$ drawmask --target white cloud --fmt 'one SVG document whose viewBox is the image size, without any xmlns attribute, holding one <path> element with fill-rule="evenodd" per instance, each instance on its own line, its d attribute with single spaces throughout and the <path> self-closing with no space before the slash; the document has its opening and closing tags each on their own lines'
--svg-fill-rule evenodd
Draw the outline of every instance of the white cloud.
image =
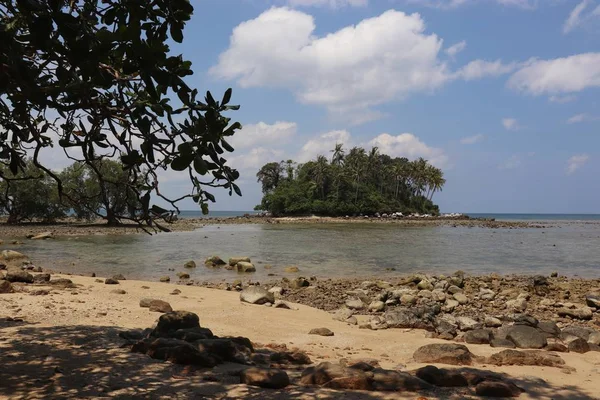
<svg viewBox="0 0 600 400">
<path fill-rule="evenodd" d="M 578 114 L 571 117 L 567 120 L 567 123 L 571 124 L 583 122 L 594 121 L 596 121 L 600 118 L 583 113 L 580 114 Z"/>
<path fill-rule="evenodd" d="M 551 94 L 555 95 L 560 94 L 579 92 L 585 89 L 595 87 L 600 87 L 600 53 L 585 53 L 567 57 L 548 60 L 535 60 L 531 61 L 512 75 L 508 82 L 508 86 L 512 89 L 525 92 L 534 95 Z"/>
<path fill-rule="evenodd" d="M 557 103 L 562 104 L 571 102 L 576 100 L 577 98 L 576 96 L 572 95 L 558 96 L 554 95 L 549 97 L 549 101 L 553 103 Z"/>
<path fill-rule="evenodd" d="M 218 64 L 209 70 L 212 75 L 222 79 L 236 80 L 241 87 L 269 87 L 284 88 L 293 92 L 301 103 L 324 106 L 334 117 L 355 123 L 361 123 L 379 118 L 383 115 L 372 107 L 394 100 L 405 98 L 414 93 L 430 93 L 450 81 L 464 77 L 469 79 L 509 72 L 506 67 L 499 62 L 488 63 L 478 61 L 479 68 L 471 66 L 459 74 L 451 72 L 439 56 L 444 41 L 436 35 L 426 33 L 424 20 L 417 13 L 409 15 L 395 10 L 389 10 L 376 17 L 363 20 L 356 25 L 347 26 L 335 32 L 320 36 L 315 34 L 315 22 L 312 16 L 297 10 L 274 7 L 262 13 L 256 18 L 239 24 L 233 31 L 228 49 L 220 55 Z"/>
<path fill-rule="evenodd" d="M 228 161 L 231 166 L 239 170 L 242 177 L 252 176 L 265 164 L 272 161 L 280 161 L 284 156 L 284 151 L 279 149 L 274 149 L 262 147 L 258 147 L 252 149 L 245 153 L 239 154 L 235 156 L 231 156 Z"/>
<path fill-rule="evenodd" d="M 451 46 L 445 50 L 445 52 L 448 56 L 453 57 L 454 57 L 465 49 L 467 45 L 466 41 L 462 41 L 457 43 Z"/>
<path fill-rule="evenodd" d="M 455 74 L 457 78 L 461 78 L 467 81 L 484 78 L 485 77 L 493 77 L 503 75 L 514 71 L 519 65 L 515 63 L 504 64 L 500 59 L 492 62 L 483 60 L 475 60 L 470 62 L 458 70 Z"/>
<path fill-rule="evenodd" d="M 533 10 L 537 7 L 539 0 L 406 0 L 407 3 L 415 4 L 423 6 L 441 9 L 454 9 L 463 6 L 479 3 L 496 3 L 505 6 L 511 6 L 523 9 Z"/>
<path fill-rule="evenodd" d="M 297 124 L 292 122 L 283 122 L 279 121 L 272 124 L 268 124 L 264 122 L 260 122 L 256 124 L 251 124 L 243 125 L 243 128 L 235 133 L 228 142 L 236 149 L 241 149 L 256 146 L 254 145 L 260 144 L 269 146 L 273 143 L 281 144 L 297 134 Z"/>
<path fill-rule="evenodd" d="M 319 155 L 323 155 L 327 156 L 331 150 L 335 147 L 336 144 L 343 144 L 345 149 L 353 146 L 353 141 L 349 132 L 345 130 L 334 130 L 336 131 L 331 131 L 309 140 L 305 143 L 296 157 L 297 162 L 306 162 L 317 157 Z"/>
<path fill-rule="evenodd" d="M 355 7 L 363 7 L 368 5 L 368 0 L 288 0 L 288 5 L 295 7 L 321 7 L 340 8 L 348 6 Z"/>
<path fill-rule="evenodd" d="M 515 169 L 519 167 L 522 163 L 521 158 L 517 155 L 513 155 L 506 161 L 497 167 L 501 170 Z"/>
<path fill-rule="evenodd" d="M 460 140 L 460 143 L 466 145 L 471 145 L 479 142 L 483 140 L 486 137 L 482 134 L 478 134 L 476 135 L 468 137 L 465 137 Z"/>
<path fill-rule="evenodd" d="M 570 158 L 569 159 L 567 163 L 567 174 L 572 174 L 581 167 L 588 162 L 590 158 L 589 155 L 585 154 L 581 154 L 579 155 L 575 155 Z"/>
<path fill-rule="evenodd" d="M 575 28 L 582 23 L 581 15 L 585 10 L 592 2 L 589 0 L 584 0 L 577 4 L 568 17 L 563 26 L 563 33 L 566 34 L 570 32 Z"/>
<path fill-rule="evenodd" d="M 517 130 L 519 129 L 519 125 L 517 120 L 513 118 L 505 118 L 503 119 L 502 120 L 502 124 L 506 130 Z"/>
<path fill-rule="evenodd" d="M 412 133 L 403 133 L 395 136 L 387 133 L 383 133 L 369 141 L 368 145 L 372 147 L 378 147 L 381 153 L 387 154 L 393 157 L 406 157 L 412 159 L 420 157 L 427 159 L 431 163 L 441 168 L 448 165 L 448 157 L 442 149 L 428 146 Z"/>
</svg>

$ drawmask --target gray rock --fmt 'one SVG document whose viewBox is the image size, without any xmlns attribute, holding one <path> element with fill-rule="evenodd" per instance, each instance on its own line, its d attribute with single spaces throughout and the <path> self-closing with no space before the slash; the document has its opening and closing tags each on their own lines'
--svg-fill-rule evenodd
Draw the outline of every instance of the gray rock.
<svg viewBox="0 0 600 400">
<path fill-rule="evenodd" d="M 200 328 L 199 319 L 198 315 L 194 313 L 186 311 L 174 311 L 161 315 L 159 318 L 156 326 L 150 334 L 151 337 L 168 337 L 173 336 L 175 332 L 179 330 Z"/>
<path fill-rule="evenodd" d="M 558 315 L 562 317 L 566 317 L 566 316 L 570 317 L 574 319 L 589 320 L 593 318 L 593 312 L 591 308 L 587 307 L 580 308 L 572 309 L 566 308 L 562 308 L 557 311 Z"/>
<path fill-rule="evenodd" d="M 400 298 L 400 303 L 403 305 L 407 305 L 405 306 L 416 304 L 417 299 L 414 295 L 408 294 L 402 294 Z"/>
<path fill-rule="evenodd" d="M 170 282 L 170 277 L 168 276 L 162 276 L 164 277 L 160 277 L 159 281 L 164 283 L 169 282 Z"/>
<path fill-rule="evenodd" d="M 487 327 L 499 327 L 502 325 L 502 321 L 499 319 L 494 317 L 488 316 L 486 316 L 484 320 L 484 325 Z"/>
<path fill-rule="evenodd" d="M 268 290 L 269 292 L 274 294 L 275 295 L 282 295 L 283 293 L 283 289 L 282 287 L 274 286 Z"/>
<path fill-rule="evenodd" d="M 291 309 L 291 307 L 285 302 L 281 300 L 277 300 L 273 305 L 274 308 Z"/>
<path fill-rule="evenodd" d="M 490 289 L 482 288 L 480 288 L 479 297 L 484 300 L 488 300 L 489 301 L 494 299 L 496 295 L 496 293 Z"/>
<path fill-rule="evenodd" d="M 471 365 L 473 361 L 473 355 L 466 346 L 458 344 L 441 344 L 438 343 L 434 344 L 428 344 L 417 349 L 413 355 L 414 361 L 421 363 L 438 363 L 456 365 Z"/>
<path fill-rule="evenodd" d="M 255 266 L 251 263 L 242 261 L 240 261 L 235 266 L 238 272 L 245 273 L 255 272 L 256 270 Z"/>
<path fill-rule="evenodd" d="M 428 280 L 422 280 L 417 284 L 417 288 L 421 290 L 428 290 L 430 291 L 434 289 L 434 287 L 432 283 Z"/>
<path fill-rule="evenodd" d="M 256 304 L 275 303 L 274 294 L 259 286 L 250 286 L 242 290 L 240 294 L 240 301 L 252 304 Z"/>
<path fill-rule="evenodd" d="M 25 255 L 19 252 L 12 250 L 3 250 L 1 253 L 2 258 L 6 261 L 11 261 L 23 259 L 27 259 L 29 258 Z"/>
<path fill-rule="evenodd" d="M 476 329 L 480 329 L 482 326 L 482 324 L 471 318 L 462 316 L 460 317 L 456 317 L 456 320 L 461 331 L 467 331 Z"/>
<path fill-rule="evenodd" d="M 463 290 L 457 286 L 456 285 L 452 285 L 447 288 L 447 292 L 453 295 L 457 293 L 463 293 Z"/>
<path fill-rule="evenodd" d="M 468 297 L 463 293 L 455 293 L 453 296 L 454 299 L 459 302 L 459 304 L 463 305 L 468 303 Z"/>
<path fill-rule="evenodd" d="M 334 332 L 333 332 L 327 328 L 313 328 L 315 329 L 311 329 L 309 332 L 310 335 L 329 336 L 334 336 Z"/>
<path fill-rule="evenodd" d="M 586 304 L 590 307 L 592 307 L 598 309 L 600 308 L 600 294 L 592 293 L 586 295 L 585 300 L 586 298 Z"/>
<path fill-rule="evenodd" d="M 538 330 L 539 330 L 547 335 L 547 337 L 557 337 L 560 335 L 561 331 L 560 329 L 554 321 L 541 321 L 543 322 L 539 322 L 537 326 Z"/>
<path fill-rule="evenodd" d="M 229 265 L 233 267 L 234 266 L 238 263 L 241 262 L 246 262 L 251 263 L 251 259 L 248 257 L 231 257 L 233 258 L 229 258 Z"/>
<path fill-rule="evenodd" d="M 41 273 L 43 274 L 34 275 L 33 280 L 34 278 L 34 283 L 38 283 L 49 282 L 51 278 L 51 274 L 47 273 Z"/>
<path fill-rule="evenodd" d="M 227 264 L 218 256 L 212 256 L 208 258 L 207 258 L 204 263 L 206 267 L 214 268 L 215 267 L 220 267 Z"/>
<path fill-rule="evenodd" d="M 600 345 L 600 332 L 595 331 L 591 333 L 590 334 L 587 340 L 588 340 L 588 343 L 596 345 Z"/>
<path fill-rule="evenodd" d="M 353 310 L 344 307 L 344 308 L 339 309 L 334 311 L 332 311 L 333 317 L 333 319 L 339 321 L 344 322 L 353 316 L 354 312 Z"/>
<path fill-rule="evenodd" d="M 490 345 L 491 347 L 510 348 L 516 348 L 515 344 L 511 341 L 507 339 L 497 338 L 495 338 L 490 341 Z"/>
<path fill-rule="evenodd" d="M 374 301 L 369 304 L 368 309 L 371 311 L 379 312 L 384 310 L 385 308 L 385 303 L 381 301 Z"/>
<path fill-rule="evenodd" d="M 490 331 L 485 329 L 474 329 L 476 330 L 471 330 L 465 333 L 464 338 L 465 342 L 471 344 L 490 344 Z"/>
<path fill-rule="evenodd" d="M 196 264 L 195 261 L 191 260 L 187 261 L 184 265 L 184 268 L 196 268 Z"/>
<path fill-rule="evenodd" d="M 25 271 L 10 271 L 5 275 L 5 280 L 12 283 L 33 283 L 34 281 L 33 275 Z"/>
<path fill-rule="evenodd" d="M 150 301 L 149 306 L 149 311 L 154 312 L 158 312 L 165 313 L 172 312 L 173 310 L 169 303 L 165 301 L 156 299 L 154 299 Z"/>
<path fill-rule="evenodd" d="M 568 334 L 574 336 L 578 338 L 581 338 L 587 341 L 591 333 L 596 332 L 592 328 L 576 326 L 569 326 L 564 328 L 560 334 L 560 336 L 564 339 L 568 338 Z"/>
<path fill-rule="evenodd" d="M 536 329 L 532 327 L 524 325 L 515 325 L 509 329 L 507 335 L 507 339 L 512 341 L 519 348 L 524 348 L 541 349 L 547 345 L 547 341 L 545 336 Z"/>
<path fill-rule="evenodd" d="M 355 299 L 350 299 L 346 300 L 345 304 L 347 308 L 355 310 L 361 310 L 365 308 L 365 304 L 362 301 L 362 300 L 354 298 Z"/>
<path fill-rule="evenodd" d="M 568 350 L 571 352 L 581 353 L 585 353 L 590 351 L 590 347 L 588 343 L 585 339 L 579 338 L 576 339 L 568 343 Z"/>
<path fill-rule="evenodd" d="M 117 274 L 112 277 L 112 279 L 120 281 L 121 280 L 126 280 L 126 278 L 121 274 Z"/>
<path fill-rule="evenodd" d="M 506 307 L 510 310 L 518 311 L 519 312 L 523 312 L 526 310 L 527 306 L 527 300 L 523 298 L 519 298 L 515 299 L 506 301 Z"/>
</svg>

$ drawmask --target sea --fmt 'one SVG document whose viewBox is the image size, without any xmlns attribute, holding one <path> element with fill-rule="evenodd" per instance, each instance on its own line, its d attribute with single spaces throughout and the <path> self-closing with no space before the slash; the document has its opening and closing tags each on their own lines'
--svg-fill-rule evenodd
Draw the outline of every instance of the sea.
<svg viewBox="0 0 600 400">
<path fill-rule="evenodd" d="M 195 281 L 230 281 L 239 278 L 236 272 L 204 267 L 203 260 L 215 254 L 226 260 L 230 257 L 249 256 L 258 270 L 250 276 L 255 282 L 299 275 L 284 273 L 285 266 L 298 266 L 300 275 L 322 278 L 363 277 L 385 278 L 410 273 L 424 273 L 447 274 L 459 270 L 472 274 L 498 273 L 503 274 L 549 274 L 555 271 L 567 276 L 600 277 L 600 214 L 467 214 L 473 217 L 539 222 L 542 227 L 534 228 L 430 227 L 410 227 L 391 224 L 260 224 L 206 225 L 194 231 L 166 233 L 152 235 L 94 236 L 68 237 L 45 241 L 26 241 L 19 249 L 41 266 L 68 273 L 89 274 L 93 272 L 100 276 L 109 276 L 119 273 L 131 279 L 155 280 L 168 274 L 175 280 L 175 273 L 183 270 L 183 263 L 194 259 L 199 267 L 187 271 Z M 255 213 L 251 211 L 213 211 L 207 217 L 230 217 Z M 190 211 L 181 213 L 183 218 L 204 218 L 200 212 Z"/>
</svg>

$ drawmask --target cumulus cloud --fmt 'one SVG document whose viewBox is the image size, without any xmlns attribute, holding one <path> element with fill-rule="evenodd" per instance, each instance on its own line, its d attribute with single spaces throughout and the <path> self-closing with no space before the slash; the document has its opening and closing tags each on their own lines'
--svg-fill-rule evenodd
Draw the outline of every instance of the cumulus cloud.
<svg viewBox="0 0 600 400">
<path fill-rule="evenodd" d="M 512 63 L 504 64 L 500 59 L 492 62 L 483 60 L 474 60 L 461 68 L 455 73 L 456 77 L 461 78 L 467 81 L 484 78 L 485 77 L 492 77 L 504 75 L 514 71 L 518 67 L 518 63 Z"/>
<path fill-rule="evenodd" d="M 462 41 L 457 43 L 451 46 L 445 50 L 445 52 L 448 56 L 453 57 L 454 57 L 465 49 L 467 45 L 466 41 Z"/>
<path fill-rule="evenodd" d="M 460 140 L 460 143 L 466 145 L 471 145 L 479 142 L 483 140 L 486 137 L 482 134 L 478 134 L 476 135 L 468 137 L 465 137 Z"/>
<path fill-rule="evenodd" d="M 519 129 L 519 125 L 517 120 L 513 118 L 505 118 L 503 119 L 502 120 L 502 124 L 506 130 L 517 130 Z"/>
<path fill-rule="evenodd" d="M 555 103 L 562 104 L 571 102 L 576 100 L 578 98 L 577 97 L 573 95 L 569 95 L 561 96 L 554 95 L 549 97 L 549 101 L 553 103 Z"/>
<path fill-rule="evenodd" d="M 455 9 L 459 7 L 479 3 L 494 3 L 505 6 L 510 6 L 525 9 L 532 10 L 536 8 L 538 4 L 539 0 L 406 0 L 407 3 L 441 9 Z"/>
<path fill-rule="evenodd" d="M 353 146 L 353 140 L 349 132 L 345 130 L 336 130 L 325 133 L 307 141 L 303 146 L 296 157 L 297 162 L 306 162 L 320 155 L 327 155 L 333 148 L 334 150 L 336 144 L 343 144 L 345 149 Z"/>
<path fill-rule="evenodd" d="M 378 147 L 380 151 L 393 157 L 405 157 L 412 159 L 422 157 L 428 160 L 432 164 L 442 168 L 448 166 L 448 157 L 442 149 L 428 146 L 412 133 L 404 133 L 397 135 L 392 135 L 387 133 L 383 133 L 369 141 L 368 145 L 372 147 Z"/>
<path fill-rule="evenodd" d="M 590 158 L 589 155 L 585 154 L 581 154 L 579 155 L 575 155 L 570 158 L 569 159 L 567 163 L 567 174 L 571 175 L 572 174 L 588 162 Z"/>
<path fill-rule="evenodd" d="M 315 34 L 316 25 L 312 16 L 297 10 L 274 7 L 262 13 L 257 18 L 238 24 L 231 35 L 229 48 L 220 55 L 218 64 L 210 69 L 212 76 L 227 80 L 236 80 L 241 87 L 269 87 L 284 88 L 293 92 L 301 103 L 323 106 L 334 116 L 355 123 L 363 123 L 383 116 L 372 107 L 394 100 L 405 98 L 415 93 L 432 92 L 453 79 L 480 77 L 505 73 L 506 67 L 495 62 L 487 64 L 479 61 L 479 67 L 471 66 L 459 74 L 453 73 L 439 57 L 444 41 L 433 33 L 426 33 L 424 21 L 418 13 L 410 14 L 392 10 L 323 36 Z"/>
<path fill-rule="evenodd" d="M 242 129 L 236 132 L 229 141 L 232 146 L 236 149 L 241 149 L 251 147 L 257 145 L 269 145 L 275 142 L 279 144 L 286 141 L 296 135 L 297 129 L 297 124 L 292 122 L 284 122 L 278 121 L 271 125 L 261 121 L 256 124 L 250 124 L 244 125 Z"/>
<path fill-rule="evenodd" d="M 591 87 L 600 87 L 600 53 L 585 53 L 566 57 L 547 60 L 534 60 L 529 62 L 513 74 L 508 81 L 508 86 L 513 89 L 534 95 L 540 95 L 544 94 L 555 95 L 579 92 Z"/>
<path fill-rule="evenodd" d="M 334 9 L 339 8 L 350 6 L 351 7 L 363 7 L 368 5 L 368 0 L 288 0 L 288 5 L 294 7 L 329 7 Z"/>
<path fill-rule="evenodd" d="M 261 147 L 251 149 L 245 153 L 242 153 L 235 156 L 231 156 L 228 161 L 231 166 L 239 170 L 242 177 L 252 176 L 265 164 L 272 161 L 280 161 L 284 156 L 284 151 L 280 149 L 276 149 Z"/>
</svg>

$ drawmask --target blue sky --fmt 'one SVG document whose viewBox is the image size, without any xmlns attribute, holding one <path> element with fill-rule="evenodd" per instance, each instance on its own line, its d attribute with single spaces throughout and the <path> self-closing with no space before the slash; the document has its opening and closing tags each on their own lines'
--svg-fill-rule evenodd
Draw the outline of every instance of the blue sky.
<svg viewBox="0 0 600 400">
<path fill-rule="evenodd" d="M 195 14 L 186 27 L 184 43 L 172 45 L 172 51 L 192 61 L 195 74 L 189 78 L 190 85 L 220 96 L 228 86 L 233 88 L 233 102 L 242 108 L 229 115 L 245 126 L 231 141 L 236 150 L 228 159 L 240 172 L 243 197 L 229 196 L 223 191 L 214 193 L 218 199 L 211 210 L 249 210 L 260 202 L 261 194 L 255 175 L 261 164 L 291 158 L 300 162 L 328 152 L 337 141 L 347 145 L 378 146 L 382 152 L 395 156 L 424 157 L 444 170 L 448 184 L 434 199 L 445 212 L 600 213 L 600 181 L 596 175 L 600 165 L 600 0 L 194 0 Z M 184 177 L 167 173 L 162 190 L 173 195 L 188 188 Z M 182 204 L 182 209 L 196 209 L 191 202 Z"/>
<path fill-rule="evenodd" d="M 600 1 L 470 0 L 427 1 L 419 0 L 207 0 L 195 2 L 195 15 L 186 28 L 184 44 L 171 48 L 192 61 L 195 72 L 189 83 L 220 95 L 228 86 L 234 89 L 233 99 L 243 107 L 230 115 L 245 126 L 232 141 L 236 150 L 230 162 L 241 171 L 242 199 L 219 192 L 213 210 L 248 210 L 260 201 L 260 189 L 253 175 L 263 163 L 290 158 L 301 161 L 329 152 L 337 140 L 349 145 L 379 146 L 384 153 L 412 158 L 423 156 L 444 169 L 448 184 L 435 199 L 445 212 L 488 212 L 599 213 L 600 182 L 597 178 L 600 138 Z M 166 182 L 170 190 L 177 191 L 178 181 Z"/>
</svg>

